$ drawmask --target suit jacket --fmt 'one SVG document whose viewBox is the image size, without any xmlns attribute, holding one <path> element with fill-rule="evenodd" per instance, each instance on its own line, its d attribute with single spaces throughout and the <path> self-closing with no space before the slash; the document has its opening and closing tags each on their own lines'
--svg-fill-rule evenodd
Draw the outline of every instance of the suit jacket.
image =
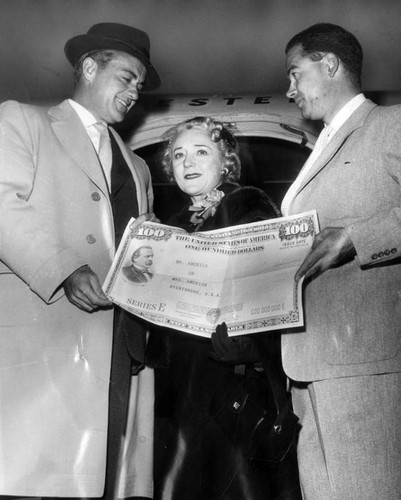
<svg viewBox="0 0 401 500">
<path fill-rule="evenodd" d="M 106 183 L 96 153 L 80 119 L 67 101 L 48 110 L 11 101 L 0 106 L 0 302 L 1 333 L 0 366 L 3 375 L 0 389 L 2 458 L 0 462 L 0 494 L 24 496 L 82 496 L 93 497 L 102 495 L 105 475 L 106 442 L 113 313 L 111 309 L 89 314 L 72 305 L 63 294 L 62 282 L 79 267 L 88 263 L 102 283 L 111 264 L 114 234 L 112 212 Z M 126 149 L 119 137 L 115 135 L 135 180 L 140 214 L 152 210 L 153 195 L 149 171 L 145 162 Z"/>
<path fill-rule="evenodd" d="M 320 228 L 342 226 L 346 228 L 356 248 L 356 258 L 342 266 L 328 270 L 317 278 L 304 285 L 305 328 L 298 333 L 290 332 L 283 335 L 283 363 L 287 374 L 295 380 L 308 381 L 339 377 L 401 371 L 401 192 L 401 106 L 379 107 L 368 100 L 357 109 L 340 129 L 319 157 L 296 194 L 290 209 L 291 214 L 313 209 L 317 210 Z"/>
</svg>

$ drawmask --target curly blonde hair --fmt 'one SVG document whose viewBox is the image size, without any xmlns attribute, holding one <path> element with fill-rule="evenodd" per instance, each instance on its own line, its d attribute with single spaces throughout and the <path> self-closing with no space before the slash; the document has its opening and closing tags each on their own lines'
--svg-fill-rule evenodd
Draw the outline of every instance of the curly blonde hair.
<svg viewBox="0 0 401 500">
<path fill-rule="evenodd" d="M 223 174 L 223 181 L 235 182 L 239 180 L 241 169 L 241 164 L 238 152 L 238 144 L 232 133 L 225 127 L 223 123 L 212 118 L 200 116 L 201 117 L 195 117 L 180 123 L 167 131 L 163 136 L 167 142 L 162 154 L 162 162 L 163 170 L 169 181 L 174 181 L 172 162 L 172 149 L 175 142 L 181 133 L 193 128 L 200 129 L 207 131 L 212 141 L 216 143 L 221 153 L 223 161 L 223 171 L 228 173 Z"/>
</svg>

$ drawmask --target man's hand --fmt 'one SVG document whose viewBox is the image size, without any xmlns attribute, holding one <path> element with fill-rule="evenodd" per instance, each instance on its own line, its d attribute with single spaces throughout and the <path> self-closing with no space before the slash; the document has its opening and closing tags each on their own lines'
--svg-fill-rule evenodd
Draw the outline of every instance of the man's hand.
<svg viewBox="0 0 401 500">
<path fill-rule="evenodd" d="M 71 303 L 84 311 L 91 312 L 99 308 L 104 308 L 111 307 L 112 303 L 103 292 L 97 276 L 87 265 L 78 269 L 73 273 L 64 281 L 63 285 L 66 296 Z"/>
<path fill-rule="evenodd" d="M 131 229 L 132 229 L 140 225 L 144 222 L 149 221 L 157 223 L 161 222 L 160 221 L 155 215 L 153 212 L 143 214 L 139 215 L 131 225 Z"/>
<path fill-rule="evenodd" d="M 311 251 L 308 254 L 295 275 L 296 282 L 304 275 L 306 279 L 312 277 L 316 277 L 330 268 L 336 267 L 350 261 L 356 254 L 355 248 L 344 227 L 327 227 L 317 234 L 313 242 Z"/>
<path fill-rule="evenodd" d="M 212 333 L 211 341 L 212 341 L 213 350 L 210 354 L 210 357 L 216 361 L 223 362 L 229 364 L 239 364 L 252 363 L 260 361 L 260 356 L 257 348 L 252 339 L 246 336 L 240 336 L 235 338 L 229 338 L 226 323 L 223 323 L 217 326 L 216 331 Z"/>
</svg>

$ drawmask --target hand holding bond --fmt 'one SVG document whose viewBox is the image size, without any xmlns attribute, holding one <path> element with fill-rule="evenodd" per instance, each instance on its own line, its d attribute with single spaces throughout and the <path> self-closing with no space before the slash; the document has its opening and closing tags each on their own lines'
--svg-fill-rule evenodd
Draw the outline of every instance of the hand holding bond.
<svg viewBox="0 0 401 500">
<path fill-rule="evenodd" d="M 343 227 L 327 227 L 317 234 L 312 245 L 312 249 L 308 254 L 295 275 L 295 280 L 297 281 L 304 276 L 306 279 L 312 277 L 317 277 L 328 269 L 339 266 L 351 260 L 356 254 L 355 248 L 345 228 Z"/>
<path fill-rule="evenodd" d="M 91 270 L 89 266 L 83 266 L 74 272 L 65 280 L 63 285 L 66 296 L 71 303 L 84 311 L 91 312 L 99 308 L 111 307 L 112 303 L 104 293 L 101 286 L 97 275 Z"/>
</svg>

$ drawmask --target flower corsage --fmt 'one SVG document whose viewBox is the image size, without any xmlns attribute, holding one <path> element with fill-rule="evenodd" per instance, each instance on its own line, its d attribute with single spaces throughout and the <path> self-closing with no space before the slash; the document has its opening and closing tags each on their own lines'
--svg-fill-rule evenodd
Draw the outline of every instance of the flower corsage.
<svg viewBox="0 0 401 500">
<path fill-rule="evenodd" d="M 207 218 L 213 217 L 215 213 L 218 206 L 225 195 L 224 192 L 219 190 L 215 188 L 205 197 L 199 205 L 192 205 L 187 209 L 193 213 L 189 221 L 194 225 L 200 227 Z"/>
</svg>

